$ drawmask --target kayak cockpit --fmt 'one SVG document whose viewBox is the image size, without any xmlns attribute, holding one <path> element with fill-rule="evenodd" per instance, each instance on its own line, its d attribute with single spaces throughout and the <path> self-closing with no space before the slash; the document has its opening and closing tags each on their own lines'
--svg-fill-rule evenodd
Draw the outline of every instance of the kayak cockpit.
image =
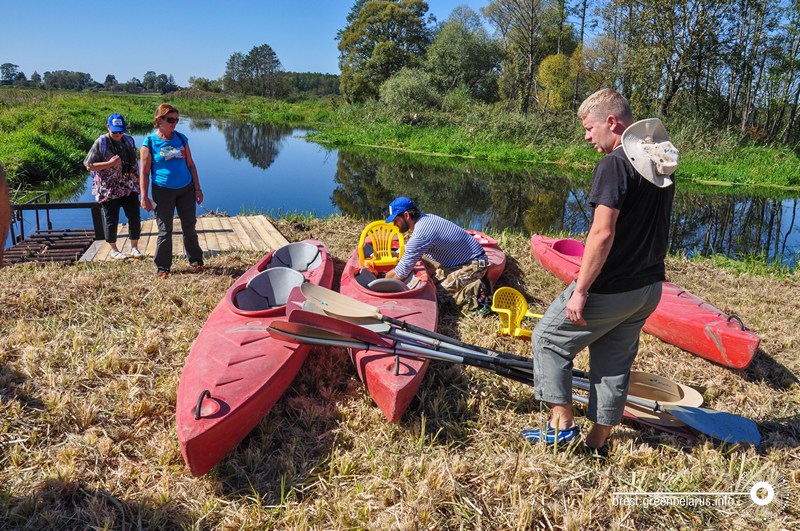
<svg viewBox="0 0 800 531">
<path fill-rule="evenodd" d="M 381 293 L 398 293 L 408 291 L 416 287 L 419 282 L 419 278 L 412 274 L 408 275 L 405 279 L 397 279 L 379 278 L 372 272 L 365 268 L 359 271 L 355 276 L 356 282 L 366 290 Z"/>
<path fill-rule="evenodd" d="M 270 267 L 251 278 L 243 289 L 235 293 L 233 299 L 235 308 L 246 312 L 257 311 L 263 311 L 285 306 L 292 289 L 300 285 L 305 281 L 305 277 L 299 272 L 287 267 Z"/>
</svg>

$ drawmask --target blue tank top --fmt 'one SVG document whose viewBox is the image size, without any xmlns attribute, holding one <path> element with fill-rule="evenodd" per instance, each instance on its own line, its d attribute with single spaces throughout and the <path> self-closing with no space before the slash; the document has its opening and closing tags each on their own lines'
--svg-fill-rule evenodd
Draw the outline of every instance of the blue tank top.
<svg viewBox="0 0 800 531">
<path fill-rule="evenodd" d="M 171 140 L 165 140 L 155 134 L 147 135 L 142 144 L 149 149 L 152 157 L 151 174 L 152 182 L 159 186 L 174 189 L 182 188 L 188 185 L 192 180 L 185 158 L 185 153 L 187 138 L 176 131 Z"/>
</svg>

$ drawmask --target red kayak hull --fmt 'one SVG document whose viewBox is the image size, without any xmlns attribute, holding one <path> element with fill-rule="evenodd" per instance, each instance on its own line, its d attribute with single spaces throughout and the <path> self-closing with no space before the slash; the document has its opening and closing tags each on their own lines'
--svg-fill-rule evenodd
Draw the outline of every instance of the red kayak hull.
<svg viewBox="0 0 800 531">
<path fill-rule="evenodd" d="M 251 431 L 268 412 L 292 382 L 310 350 L 310 346 L 284 342 L 271 338 L 266 329 L 274 320 L 285 320 L 285 306 L 256 311 L 241 310 L 235 303 L 237 293 L 243 290 L 250 279 L 267 268 L 273 257 L 271 251 L 248 270 L 230 287 L 221 301 L 211 313 L 195 341 L 186 360 L 177 392 L 176 409 L 177 433 L 184 459 L 194 477 L 203 475 L 212 468 Z M 333 262 L 324 245 L 316 240 L 304 240 L 319 249 L 322 261 L 315 269 L 301 273 L 310 282 L 330 288 L 333 280 Z M 199 401 L 200 418 L 196 419 Z"/>
<path fill-rule="evenodd" d="M 505 252 L 499 246 L 496 240 L 482 232 L 475 230 L 467 230 L 483 247 L 487 255 L 489 263 L 488 271 L 486 275 L 492 288 L 493 288 L 504 271 L 506 265 L 507 259 Z"/>
<path fill-rule="evenodd" d="M 647 320 L 643 328 L 645 332 L 691 353 L 719 364 L 734 368 L 743 368 L 749 365 L 759 347 L 760 339 L 754 332 L 743 328 L 737 320 L 677 285 L 664 281 L 661 300 L 655 311 Z M 577 278 L 584 246 L 576 240 L 551 238 L 534 233 L 531 239 L 531 252 L 542 266 L 567 284 Z"/>
<path fill-rule="evenodd" d="M 421 383 L 429 363 L 427 359 L 404 356 L 399 357 L 398 363 L 393 355 L 351 349 L 350 353 L 359 376 L 373 399 L 389 421 L 398 422 L 414 397 Z M 435 331 L 438 323 L 438 311 L 435 285 L 430 281 L 422 263 L 418 262 L 412 273 L 420 279 L 419 284 L 411 290 L 395 293 L 381 293 L 369 290 L 357 282 L 356 276 L 361 269 L 358 254 L 356 249 L 346 264 L 341 278 L 340 293 L 376 307 L 382 315 L 403 320 L 413 325 Z"/>
</svg>

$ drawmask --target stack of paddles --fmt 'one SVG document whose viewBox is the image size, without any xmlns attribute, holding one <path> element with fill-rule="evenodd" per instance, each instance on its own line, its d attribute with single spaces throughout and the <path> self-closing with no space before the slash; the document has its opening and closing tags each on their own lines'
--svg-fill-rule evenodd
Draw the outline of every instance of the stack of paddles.
<svg viewBox="0 0 800 531">
<path fill-rule="evenodd" d="M 311 345 L 334 346 L 371 351 L 395 356 L 398 368 L 402 357 L 433 359 L 477 367 L 528 385 L 533 385 L 532 360 L 505 352 L 473 345 L 382 315 L 377 308 L 320 286 L 306 283 L 295 290 L 302 293 L 303 301 L 296 295 L 289 298 L 295 302 L 287 306 L 288 322 L 275 321 L 268 329 L 274 338 L 286 341 Z M 686 387 L 677 385 L 662 377 L 643 373 L 638 377 L 634 375 L 627 403 L 653 413 L 647 418 L 628 407 L 625 414 L 629 419 L 676 434 L 691 437 L 691 432 L 680 427 L 680 422 L 710 437 L 729 443 L 760 444 L 761 436 L 754 422 L 738 415 L 669 401 L 650 400 L 636 396 L 631 393 L 658 387 L 667 399 L 670 386 L 678 392 Z M 590 386 L 586 372 L 574 369 L 572 384 L 576 388 L 588 391 Z M 670 417 L 679 422 L 655 422 L 656 417 Z M 573 399 L 586 404 L 587 399 L 579 395 L 573 395 Z"/>
</svg>

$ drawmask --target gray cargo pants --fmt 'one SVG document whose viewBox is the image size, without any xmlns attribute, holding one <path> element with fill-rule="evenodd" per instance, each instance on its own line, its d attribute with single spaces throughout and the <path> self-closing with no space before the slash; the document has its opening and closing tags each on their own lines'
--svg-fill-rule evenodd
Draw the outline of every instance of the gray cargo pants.
<svg viewBox="0 0 800 531">
<path fill-rule="evenodd" d="M 582 349 L 588 347 L 590 356 L 590 389 L 588 417 L 592 422 L 612 427 L 621 421 L 628 389 L 630 370 L 638 351 L 640 331 L 646 319 L 656 309 L 661 297 L 662 281 L 642 288 L 618 294 L 602 294 L 590 293 L 583 314 L 586 325 L 573 324 L 566 316 L 566 305 L 574 290 L 576 283 L 571 283 L 553 302 L 535 328 L 532 339 L 535 399 L 554 404 L 567 404 L 572 402 L 571 372 L 574 358 Z"/>
</svg>

